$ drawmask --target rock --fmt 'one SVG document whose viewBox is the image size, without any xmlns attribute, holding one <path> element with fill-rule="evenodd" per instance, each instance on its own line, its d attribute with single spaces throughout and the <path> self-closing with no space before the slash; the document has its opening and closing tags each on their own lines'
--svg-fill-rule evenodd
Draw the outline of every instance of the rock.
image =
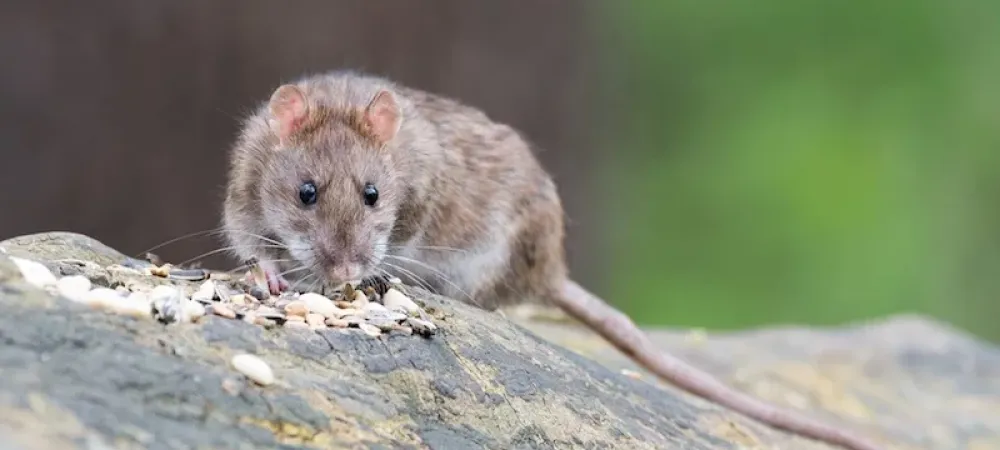
<svg viewBox="0 0 1000 450">
<path fill-rule="evenodd" d="M 0 254 L 0 374 L 0 427 L 4 443 L 41 442 L 67 449 L 104 448 L 94 442 L 113 443 L 115 448 L 509 448 L 738 449 L 742 448 L 835 449 L 760 424 L 657 381 L 590 332 L 570 324 L 508 320 L 502 316 L 407 286 L 394 287 L 407 296 L 423 300 L 439 329 L 430 337 L 407 336 L 395 331 L 375 339 L 356 329 L 330 328 L 306 332 L 214 318 L 177 327 L 125 317 L 66 300 L 46 290 L 28 289 L 16 266 Z M 830 328 L 779 327 L 726 334 L 707 334 L 695 342 L 676 330 L 649 330 L 657 344 L 739 388 L 777 404 L 863 432 L 889 449 L 1000 448 L 1000 348 L 927 318 L 904 316 Z M 36 256 L 30 246 L 18 246 L 19 255 L 58 268 L 57 259 L 114 260 L 89 239 L 61 237 L 27 239 L 41 244 Z M 229 380 L 236 374 L 229 361 L 237 354 L 257 354 L 278 371 L 271 385 Z M 90 275 L 128 283 L 133 275 L 104 274 L 84 269 Z M 178 280 L 161 280 L 195 288 Z"/>
<path fill-rule="evenodd" d="M 250 354 L 241 354 L 234 356 L 231 360 L 231 364 L 236 370 L 257 383 L 265 386 L 273 383 L 275 379 L 273 372 L 268 364 L 258 357 Z"/>
<path fill-rule="evenodd" d="M 102 267 L 121 264 L 130 258 L 125 255 L 93 238 L 78 233 L 66 232 L 44 232 L 14 237 L 0 242 L 0 247 L 6 255 L 48 261 L 55 261 L 70 258 L 94 263 Z"/>
<path fill-rule="evenodd" d="M 305 304 L 309 311 L 327 317 L 333 316 L 338 308 L 334 304 L 332 300 L 322 295 L 314 293 L 305 293 L 299 296 L 299 300 Z"/>
<path fill-rule="evenodd" d="M 17 266 L 25 280 L 36 287 L 43 288 L 56 285 L 58 280 L 53 273 L 44 265 L 38 262 L 29 259 L 11 256 L 10 258 Z"/>
</svg>

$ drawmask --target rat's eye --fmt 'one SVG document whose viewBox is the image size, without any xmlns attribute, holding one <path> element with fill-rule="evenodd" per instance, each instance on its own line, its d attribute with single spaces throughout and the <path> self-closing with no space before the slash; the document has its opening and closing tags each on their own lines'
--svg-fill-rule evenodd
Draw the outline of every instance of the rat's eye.
<svg viewBox="0 0 1000 450">
<path fill-rule="evenodd" d="M 299 198 L 301 202 L 305 205 L 311 205 L 316 203 L 317 199 L 317 188 L 313 182 L 309 181 L 304 183 L 300 185 L 299 190 Z"/>
<path fill-rule="evenodd" d="M 368 206 L 374 206 L 377 201 L 379 196 L 378 191 L 375 186 L 371 183 L 366 183 L 363 191 L 365 204 Z"/>
</svg>

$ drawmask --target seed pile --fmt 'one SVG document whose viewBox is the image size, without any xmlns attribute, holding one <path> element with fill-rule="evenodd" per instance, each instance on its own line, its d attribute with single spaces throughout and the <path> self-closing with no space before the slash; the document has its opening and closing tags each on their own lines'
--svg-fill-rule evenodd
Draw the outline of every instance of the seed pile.
<svg viewBox="0 0 1000 450">
<path fill-rule="evenodd" d="M 269 328 L 278 327 L 317 330 L 327 328 L 354 329 L 373 337 L 392 332 L 430 336 L 438 329 L 423 308 L 398 289 L 402 281 L 394 278 L 380 278 L 343 284 L 324 295 L 314 292 L 285 292 L 275 297 L 269 293 L 263 272 L 252 260 L 246 283 L 236 280 L 224 273 L 215 273 L 201 269 L 180 269 L 131 260 L 122 265 L 105 268 L 110 271 L 128 271 L 136 275 L 174 280 L 175 285 L 145 285 L 141 283 L 113 288 L 96 286 L 84 275 L 69 275 L 58 278 L 43 264 L 27 259 L 11 257 L 29 283 L 70 300 L 119 314 L 141 317 L 150 317 L 164 324 L 193 322 L 208 314 L 234 320 L 240 320 Z"/>
</svg>

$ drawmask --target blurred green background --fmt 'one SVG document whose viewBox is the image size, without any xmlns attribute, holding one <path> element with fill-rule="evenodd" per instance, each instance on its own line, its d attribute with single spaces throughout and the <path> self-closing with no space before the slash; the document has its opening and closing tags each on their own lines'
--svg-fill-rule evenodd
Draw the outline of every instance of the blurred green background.
<svg viewBox="0 0 1000 450">
<path fill-rule="evenodd" d="M 613 269 L 609 290 L 619 305 L 640 323 L 727 329 L 781 322 L 828 324 L 901 312 L 927 313 L 992 340 L 1000 340 L 997 294 L 1000 284 L 1000 34 L 1000 1 L 800 1 L 710 2 L 674 1 L 596 2 L 590 18 L 602 32 L 607 99 L 616 119 L 602 134 L 603 156 L 614 170 L 604 181 L 610 207 L 605 216 L 613 238 L 607 266 Z"/>
</svg>

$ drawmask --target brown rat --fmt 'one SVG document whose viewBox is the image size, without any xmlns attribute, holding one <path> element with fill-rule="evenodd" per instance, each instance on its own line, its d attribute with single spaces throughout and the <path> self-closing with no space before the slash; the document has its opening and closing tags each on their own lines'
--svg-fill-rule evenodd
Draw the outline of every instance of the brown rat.
<svg viewBox="0 0 1000 450">
<path fill-rule="evenodd" d="M 278 292 L 295 282 L 308 287 L 390 274 L 490 310 L 528 300 L 552 303 L 579 319 L 653 373 L 682 388 L 772 426 L 848 448 L 869 450 L 877 447 L 858 436 L 807 418 L 801 413 L 786 411 L 730 388 L 712 377 L 657 349 L 628 317 L 570 280 L 565 262 L 563 208 L 554 182 L 534 156 L 531 146 L 512 127 L 492 121 L 482 112 L 450 99 L 402 86 L 383 78 L 351 72 L 334 72 L 306 77 L 281 87 L 245 121 L 233 149 L 224 212 L 224 230 L 236 256 L 245 260 L 257 256 L 267 272 L 271 291 Z"/>
</svg>

